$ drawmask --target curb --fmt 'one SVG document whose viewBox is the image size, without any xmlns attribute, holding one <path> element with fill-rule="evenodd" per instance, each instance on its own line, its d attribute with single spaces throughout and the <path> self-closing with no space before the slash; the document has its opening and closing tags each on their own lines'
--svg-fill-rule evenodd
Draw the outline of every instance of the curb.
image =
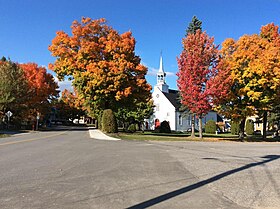
<svg viewBox="0 0 280 209">
<path fill-rule="evenodd" d="M 121 139 L 116 138 L 108 136 L 99 130 L 97 129 L 89 129 L 89 133 L 90 137 L 91 138 L 99 140 L 112 141 L 120 141 Z"/>
</svg>

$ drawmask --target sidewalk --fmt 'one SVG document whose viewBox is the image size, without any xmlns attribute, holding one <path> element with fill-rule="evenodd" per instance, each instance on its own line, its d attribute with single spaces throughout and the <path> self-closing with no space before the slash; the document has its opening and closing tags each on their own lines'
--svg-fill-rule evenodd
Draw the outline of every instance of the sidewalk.
<svg viewBox="0 0 280 209">
<path fill-rule="evenodd" d="M 30 133 L 29 129 L 27 132 L 26 130 L 22 131 L 10 130 L 0 130 L 0 134 L 11 136 L 13 136 L 17 135 L 17 136 L 21 135 L 30 134 Z"/>
<path fill-rule="evenodd" d="M 97 129 L 89 128 L 90 139 L 91 138 L 93 138 L 99 140 L 103 140 L 118 141 L 122 139 L 120 139 L 108 136 L 99 130 Z"/>
</svg>

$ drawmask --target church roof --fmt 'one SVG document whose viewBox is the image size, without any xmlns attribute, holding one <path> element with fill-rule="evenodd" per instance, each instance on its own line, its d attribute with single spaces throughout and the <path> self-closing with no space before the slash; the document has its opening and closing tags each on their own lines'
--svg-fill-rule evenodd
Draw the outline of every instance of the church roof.
<svg viewBox="0 0 280 209">
<path fill-rule="evenodd" d="M 175 108 L 178 111 L 180 111 L 180 108 L 182 105 L 180 101 L 180 97 L 179 92 L 180 91 L 176 90 L 169 89 L 169 93 L 163 92 L 162 92 L 165 96 L 171 103 Z M 223 122 L 223 118 L 218 114 L 217 115 L 217 122 Z"/>
<path fill-rule="evenodd" d="M 179 94 L 179 91 L 175 90 L 173 90 L 169 89 L 169 93 L 165 92 L 162 92 L 171 103 L 175 108 L 176 110 L 180 110 L 179 109 L 181 106 Z"/>
</svg>

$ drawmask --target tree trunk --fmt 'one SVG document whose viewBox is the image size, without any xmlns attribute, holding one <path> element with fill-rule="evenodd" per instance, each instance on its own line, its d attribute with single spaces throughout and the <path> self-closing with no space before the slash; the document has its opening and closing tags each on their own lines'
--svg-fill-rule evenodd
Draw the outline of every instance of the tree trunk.
<svg viewBox="0 0 280 209">
<path fill-rule="evenodd" d="M 239 131 L 239 138 L 242 142 L 244 139 L 245 133 L 244 135 L 245 124 L 246 118 L 245 118 L 243 119 L 242 119 L 239 125 L 240 130 Z"/>
<path fill-rule="evenodd" d="M 263 140 L 266 140 L 267 130 L 267 111 L 264 111 L 263 116 L 263 138 L 262 136 Z"/>
<path fill-rule="evenodd" d="M 195 136 L 195 116 L 193 113 L 191 116 L 191 137 L 194 138 Z"/>
<path fill-rule="evenodd" d="M 199 138 L 202 139 L 203 138 L 202 127 L 202 117 L 199 117 Z"/>
</svg>

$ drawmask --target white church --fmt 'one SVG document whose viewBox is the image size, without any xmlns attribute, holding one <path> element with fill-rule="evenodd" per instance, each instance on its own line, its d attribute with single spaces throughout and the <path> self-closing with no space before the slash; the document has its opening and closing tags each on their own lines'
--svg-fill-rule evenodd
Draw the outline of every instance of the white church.
<svg viewBox="0 0 280 209">
<path fill-rule="evenodd" d="M 166 73 L 164 72 L 162 55 L 160 58 L 160 64 L 159 69 L 157 73 L 157 83 L 153 89 L 152 98 L 154 102 L 155 109 L 153 115 L 148 120 L 146 124 L 146 129 L 154 130 L 156 126 L 157 126 L 163 121 L 168 121 L 172 131 L 189 131 L 191 128 L 191 115 L 186 112 L 180 111 L 181 104 L 179 97 L 179 91 L 175 90 L 169 89 L 169 87 L 166 83 Z M 202 120 L 203 126 L 205 125 L 207 121 L 212 120 L 217 122 L 222 120 L 220 116 L 214 111 L 210 111 Z M 198 121 L 196 118 L 195 123 L 195 127 L 198 131 Z"/>
</svg>

